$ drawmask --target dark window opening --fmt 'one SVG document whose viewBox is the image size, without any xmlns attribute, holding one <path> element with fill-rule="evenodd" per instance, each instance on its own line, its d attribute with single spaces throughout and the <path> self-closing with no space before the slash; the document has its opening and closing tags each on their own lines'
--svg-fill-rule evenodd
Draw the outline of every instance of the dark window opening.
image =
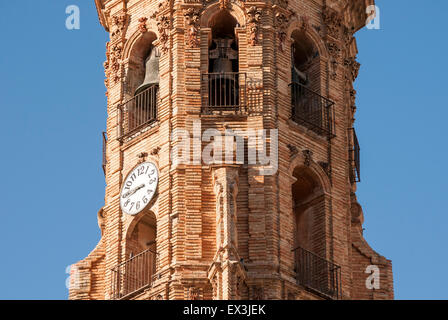
<svg viewBox="0 0 448 320">
<path fill-rule="evenodd" d="M 332 108 L 333 102 L 319 94 L 321 81 L 320 60 L 318 51 L 310 39 L 302 32 L 297 30 L 292 33 L 291 56 L 291 97 L 292 109 L 291 111 L 292 119 L 297 123 L 308 128 L 318 134 L 323 135 L 333 136 L 333 121 Z"/>
<path fill-rule="evenodd" d="M 293 174 L 296 181 L 292 186 L 292 193 L 294 213 L 295 231 L 295 246 L 293 250 L 295 257 L 295 270 L 297 277 L 297 282 L 301 285 L 314 292 L 329 298 L 334 299 L 340 298 L 340 292 L 341 288 L 340 283 L 340 267 L 325 259 L 325 249 L 326 245 L 325 228 L 326 207 L 325 198 L 322 188 L 309 169 L 301 167 L 295 170 Z"/>
<path fill-rule="evenodd" d="M 139 220 L 127 237 L 126 242 L 126 260 L 122 263 L 112 269 L 112 295 L 113 299 L 127 299 L 134 295 L 151 286 L 156 270 L 157 257 L 156 250 L 156 240 L 157 236 L 156 225 L 156 219 L 154 213 L 148 212 Z"/>
<path fill-rule="evenodd" d="M 132 97 L 119 107 L 122 113 L 122 118 L 121 137 L 135 133 L 147 125 L 153 122 L 157 119 L 158 96 L 159 86 L 159 55 L 158 51 L 154 46 L 150 45 L 148 50 L 140 50 L 146 54 L 130 67 L 129 73 L 131 74 L 129 83 L 130 89 L 136 88 Z"/>
<path fill-rule="evenodd" d="M 222 10 L 211 19 L 210 26 L 212 31 L 208 54 L 208 72 L 203 75 L 203 85 L 206 89 L 207 97 L 205 111 L 208 113 L 228 111 L 240 111 L 244 100 L 243 88 L 245 81 L 245 74 L 239 72 L 239 65 L 238 46 L 237 39 L 235 35 L 235 29 L 238 25 L 236 19 L 229 14 L 227 10 Z"/>
</svg>

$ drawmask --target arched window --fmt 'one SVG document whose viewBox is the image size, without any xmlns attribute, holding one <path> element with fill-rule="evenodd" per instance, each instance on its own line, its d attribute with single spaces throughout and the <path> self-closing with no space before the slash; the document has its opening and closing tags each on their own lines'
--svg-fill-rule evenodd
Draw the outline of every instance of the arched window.
<svg viewBox="0 0 448 320">
<path fill-rule="evenodd" d="M 295 226 L 295 239 L 297 246 L 309 251 L 315 252 L 321 250 L 322 246 L 320 242 L 321 237 L 318 235 L 325 232 L 322 223 L 324 223 L 325 209 L 323 191 L 320 185 L 313 176 L 309 169 L 304 167 L 299 167 L 294 170 L 293 176 L 298 180 L 292 185 L 292 193 L 294 210 Z"/>
<path fill-rule="evenodd" d="M 327 221 L 325 193 L 322 186 L 316 176 L 310 168 L 306 167 L 299 167 L 294 170 L 293 175 L 296 181 L 292 186 L 293 211 L 295 232 L 294 231 L 296 245 L 294 249 L 295 261 L 295 269 L 298 283 L 309 289 L 332 298 L 339 298 L 341 289 L 340 284 L 340 267 L 325 259 L 327 235 L 326 228 Z"/>
<path fill-rule="evenodd" d="M 156 272 L 157 255 L 156 250 L 157 229 L 156 224 L 156 216 L 151 212 L 147 212 L 142 215 L 138 222 L 130 227 L 126 240 L 126 260 L 113 269 L 113 282 L 112 286 L 114 299 L 121 299 L 139 292 L 151 285 L 153 276 Z"/>
<path fill-rule="evenodd" d="M 296 30 L 291 33 L 291 85 L 292 119 L 297 123 L 308 128 L 321 135 L 332 134 L 332 113 L 331 106 L 334 104 L 320 94 L 321 79 L 322 75 L 321 70 L 319 53 L 316 47 L 307 35 L 302 31 Z"/>
<path fill-rule="evenodd" d="M 295 30 L 291 36 L 292 43 L 291 46 L 291 64 L 292 70 L 291 81 L 305 85 L 317 90 L 320 82 L 320 76 L 319 53 L 310 39 L 301 31 Z"/>
<path fill-rule="evenodd" d="M 218 73 L 227 72 L 238 72 L 239 67 L 238 64 L 238 49 L 237 40 L 235 36 L 235 27 L 238 25 L 236 20 L 227 10 L 222 10 L 213 17 L 210 22 L 210 27 L 212 31 L 212 37 L 209 49 L 209 72 L 214 72 Z"/>
<path fill-rule="evenodd" d="M 144 251 L 149 250 L 155 252 L 156 246 L 155 247 L 157 233 L 156 228 L 156 217 L 152 212 L 148 212 L 143 214 L 143 215 L 135 225 L 132 231 L 127 238 L 127 243 L 126 250 L 128 258 L 131 258 Z"/>
<path fill-rule="evenodd" d="M 126 80 L 125 84 L 126 88 L 125 92 L 127 97 L 126 101 L 119 107 L 122 112 L 122 135 L 133 133 L 157 119 L 158 94 L 159 82 L 159 53 L 156 47 L 152 44 L 155 39 L 155 35 L 149 32 L 142 35 L 136 42 L 133 47 L 130 54 Z"/>
</svg>

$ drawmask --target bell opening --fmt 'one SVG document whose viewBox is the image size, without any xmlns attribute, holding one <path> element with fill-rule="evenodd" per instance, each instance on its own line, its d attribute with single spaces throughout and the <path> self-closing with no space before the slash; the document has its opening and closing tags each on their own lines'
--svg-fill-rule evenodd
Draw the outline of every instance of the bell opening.
<svg viewBox="0 0 448 320">
<path fill-rule="evenodd" d="M 212 32 L 212 37 L 209 48 L 209 69 L 208 80 L 209 106 L 213 107 L 230 108 L 238 107 L 240 105 L 239 74 L 238 44 L 235 35 L 235 27 L 238 25 L 236 20 L 227 10 L 222 10 L 211 19 L 210 25 Z"/>
<path fill-rule="evenodd" d="M 156 47 L 152 46 L 144 61 L 144 66 L 145 73 L 144 80 L 136 90 L 134 94 L 134 98 L 129 102 L 128 118 L 129 130 L 135 130 L 151 121 L 155 120 L 157 117 L 158 91 L 159 77 L 159 54 Z"/>
<path fill-rule="evenodd" d="M 301 31 L 296 30 L 292 33 L 291 38 L 292 42 L 291 47 L 291 54 L 292 76 L 292 82 L 299 83 L 306 86 L 309 82 L 309 78 L 312 71 L 312 67 L 314 59 L 319 56 L 318 52 L 315 47 L 311 40 Z"/>
</svg>

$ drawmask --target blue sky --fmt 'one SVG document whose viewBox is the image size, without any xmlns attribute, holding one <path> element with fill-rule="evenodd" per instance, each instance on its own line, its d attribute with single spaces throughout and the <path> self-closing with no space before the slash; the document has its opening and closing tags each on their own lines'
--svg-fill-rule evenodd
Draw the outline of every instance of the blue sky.
<svg viewBox="0 0 448 320">
<path fill-rule="evenodd" d="M 100 238 L 95 212 L 104 204 L 104 179 L 101 167 L 101 132 L 105 129 L 106 107 L 103 66 L 107 35 L 98 22 L 93 0 L 23 0 L 20 5 L 13 1 L 0 1 L 2 50 L 0 56 L 0 108 L 3 120 L 0 133 L 3 138 L 0 161 L 3 182 L 0 186 L 1 214 L 0 251 L 0 299 L 67 299 L 65 267 L 88 255 Z M 377 0 L 381 13 L 381 30 L 364 30 L 358 33 L 359 61 L 362 65 L 356 87 L 358 94 L 357 132 L 361 144 L 362 180 L 358 188 L 358 197 L 365 214 L 365 236 L 373 248 L 393 261 L 396 299 L 448 299 L 446 269 L 448 258 L 446 254 L 448 217 L 445 199 L 448 188 L 446 127 L 448 115 L 446 80 L 448 70 L 445 56 L 447 51 L 445 15 L 448 10 L 448 1 L 432 0 L 430 6 L 427 2 L 397 0 L 391 1 Z M 81 30 L 68 31 L 65 27 L 65 8 L 73 3 L 81 8 Z"/>
</svg>

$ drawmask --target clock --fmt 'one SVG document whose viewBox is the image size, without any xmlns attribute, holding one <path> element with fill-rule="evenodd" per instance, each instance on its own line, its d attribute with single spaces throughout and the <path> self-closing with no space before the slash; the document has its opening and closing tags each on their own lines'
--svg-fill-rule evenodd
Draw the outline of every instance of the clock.
<svg viewBox="0 0 448 320">
<path fill-rule="evenodd" d="M 137 166 L 129 173 L 124 182 L 120 195 L 120 206 L 123 212 L 130 215 L 135 215 L 142 211 L 151 201 L 155 195 L 158 183 L 158 171 L 156 165 L 151 162 L 143 162 Z"/>
</svg>

